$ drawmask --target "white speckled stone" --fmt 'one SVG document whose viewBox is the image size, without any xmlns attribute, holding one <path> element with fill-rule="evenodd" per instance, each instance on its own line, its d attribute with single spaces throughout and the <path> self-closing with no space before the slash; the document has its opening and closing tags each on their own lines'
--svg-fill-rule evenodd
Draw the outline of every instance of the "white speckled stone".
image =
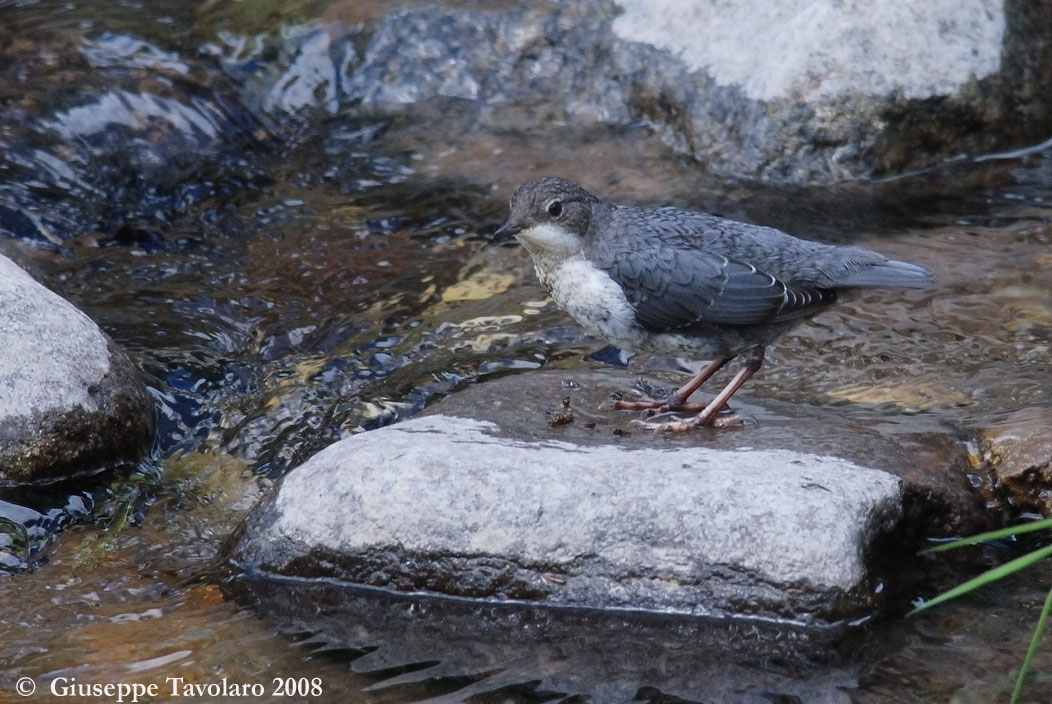
<svg viewBox="0 0 1052 704">
<path fill-rule="evenodd" d="M 97 383 L 110 369 L 110 352 L 107 338 L 93 321 L 61 297 L 42 286 L 9 259 L 0 255 L 0 393 L 0 422 L 16 417 L 43 413 L 51 410 L 79 405 L 89 410 L 97 408 L 96 401 L 87 391 L 90 386 Z"/>
<path fill-rule="evenodd" d="M 456 595 L 519 599 L 517 591 L 556 605 L 657 610 L 670 613 L 727 614 L 739 603 L 762 603 L 761 612 L 805 620 L 841 595 L 861 588 L 867 576 L 863 556 L 874 536 L 894 525 L 901 513 L 900 479 L 886 472 L 862 467 L 843 459 L 785 450 L 717 450 L 701 447 L 627 449 L 616 445 L 582 446 L 555 440 L 539 443 L 503 437 L 492 422 L 434 414 L 356 436 L 328 447 L 285 477 L 275 497 L 250 518 L 234 557 L 241 565 L 254 570 L 295 573 L 305 556 L 323 554 L 321 572 L 339 563 L 353 573 L 361 562 L 373 587 L 408 570 L 410 582 L 445 585 L 435 590 Z M 562 583 L 541 578 L 551 571 Z"/>
<path fill-rule="evenodd" d="M 903 2 L 844 2 L 836 0 L 785 0 L 767 3 L 742 3 L 713 0 L 617 0 L 625 12 L 614 21 L 614 32 L 623 39 L 651 44 L 677 54 L 691 69 L 707 71 L 721 85 L 740 85 L 749 98 L 764 100 L 783 98 L 811 99 L 850 91 L 881 96 L 898 90 L 909 99 L 954 94 L 965 83 L 999 71 L 1006 21 L 1001 0 L 910 0 Z"/>
</svg>

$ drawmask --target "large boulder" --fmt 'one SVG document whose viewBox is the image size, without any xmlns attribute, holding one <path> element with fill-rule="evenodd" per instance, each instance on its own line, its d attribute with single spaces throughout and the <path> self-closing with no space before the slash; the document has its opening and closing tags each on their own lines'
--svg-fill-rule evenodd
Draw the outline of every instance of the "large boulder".
<svg viewBox="0 0 1052 704">
<path fill-rule="evenodd" d="M 1047 137 L 1052 118 L 1052 4 L 984 0 L 890 3 L 842 3 L 835 0 L 731 3 L 708 0 L 584 0 L 579 2 L 527 3 L 487 12 L 447 6 L 406 7 L 372 17 L 360 7 L 346 13 L 347 21 L 287 33 L 288 69 L 248 88 L 267 111 L 293 113 L 308 104 L 334 111 L 349 103 L 364 111 L 399 112 L 440 100 L 445 107 L 426 113 L 434 121 L 478 110 L 464 140 L 479 132 L 539 140 L 553 137 L 561 125 L 602 122 L 623 125 L 646 124 L 665 141 L 715 173 L 788 183 L 817 183 L 900 174 L 958 157 L 1027 146 Z"/>
<path fill-rule="evenodd" d="M 898 477 L 924 464 L 917 454 L 887 439 L 869 437 L 832 415 L 791 417 L 739 405 L 740 412 L 763 420 L 746 430 L 700 431 L 670 438 L 634 427 L 631 413 L 595 410 L 614 388 L 632 383 L 627 373 L 579 373 L 541 372 L 480 384 L 447 399 L 427 415 L 335 443 L 286 476 L 272 497 L 255 510 L 234 539 L 233 561 L 252 573 L 332 578 L 359 585 L 493 601 L 525 601 L 557 606 L 644 610 L 684 615 L 746 615 L 797 623 L 825 623 L 871 611 L 878 577 L 870 568 L 905 534 L 921 511 L 908 508 L 909 481 Z M 976 510 L 970 496 L 958 514 Z M 955 501 L 957 485 L 938 500 Z"/>
<path fill-rule="evenodd" d="M 141 378 L 129 359 L 95 323 L 64 299 L 39 284 L 9 259 L 0 255 L 0 486 L 57 479 L 98 471 L 119 462 L 137 460 L 150 444 L 155 422 L 152 404 Z"/>
</svg>

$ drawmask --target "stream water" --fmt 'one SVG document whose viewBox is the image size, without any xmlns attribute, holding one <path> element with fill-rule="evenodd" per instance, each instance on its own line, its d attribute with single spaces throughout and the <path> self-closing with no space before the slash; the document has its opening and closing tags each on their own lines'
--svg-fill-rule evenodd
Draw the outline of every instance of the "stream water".
<svg viewBox="0 0 1052 704">
<path fill-rule="evenodd" d="M 393 422 L 462 387 L 501 374 L 602 365 L 601 342 L 587 337 L 546 300 L 522 251 L 489 243 L 515 185 L 541 172 L 580 180 L 609 199 L 690 206 L 832 242 L 860 244 L 934 269 L 937 286 L 918 293 L 874 292 L 821 315 L 781 341 L 747 395 L 829 406 L 893 432 L 896 426 L 938 428 L 964 441 L 1023 407 L 1052 408 L 1052 148 L 1019 157 L 966 162 L 893 182 L 814 189 L 781 189 L 711 178 L 638 127 L 572 126 L 550 129 L 540 141 L 524 128 L 474 134 L 448 104 L 429 105 L 397 118 L 311 110 L 277 123 L 264 113 L 222 102 L 239 80 L 216 59 L 252 42 L 260 27 L 286 27 L 333 10 L 322 3 L 0 3 L 3 44 L 0 206 L 31 202 L 51 223 L 0 242 L 0 250 L 95 319 L 139 365 L 157 402 L 159 427 L 151 458 L 137 469 L 83 486 L 6 494 L 4 520 L 34 527 L 10 532 L 0 577 L 0 701 L 24 675 L 41 683 L 159 682 L 163 701 L 175 700 L 164 681 L 262 683 L 275 701 L 273 678 L 318 678 L 325 692 L 292 700 L 376 702 L 706 701 L 973 702 L 1005 700 L 1052 577 L 1049 563 L 915 620 L 864 625 L 823 662 L 713 658 L 688 626 L 516 617 L 529 638 L 505 643 L 470 613 L 436 614 L 423 605 L 356 597 L 332 611 L 343 647 L 304 628 L 306 613 L 268 620 L 223 589 L 216 561 L 224 540 L 280 474 L 341 437 Z M 142 95 L 161 96 L 171 82 L 152 73 L 160 65 L 194 85 L 188 93 L 224 106 L 221 113 L 156 97 L 149 110 L 198 124 L 197 131 L 128 124 L 87 135 L 78 108 L 109 96 L 134 112 Z M 947 569 L 961 578 L 1017 554 L 1008 543 L 977 549 Z M 1023 701 L 1048 702 L 1052 656 L 1046 640 Z M 215 153 L 182 166 L 175 158 L 192 144 Z M 198 119 L 223 127 L 204 140 Z M 378 11 L 369 4 L 337 10 L 345 15 Z"/>
</svg>

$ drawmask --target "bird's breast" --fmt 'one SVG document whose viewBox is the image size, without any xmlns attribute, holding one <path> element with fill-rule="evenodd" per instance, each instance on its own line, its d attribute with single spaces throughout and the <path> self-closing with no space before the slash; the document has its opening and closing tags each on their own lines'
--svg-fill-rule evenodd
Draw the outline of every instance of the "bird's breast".
<svg viewBox="0 0 1052 704">
<path fill-rule="evenodd" d="M 639 349 L 643 332 L 636 322 L 634 310 L 621 288 L 606 272 L 598 268 L 579 254 L 559 262 L 546 262 L 535 258 L 535 267 L 539 278 L 557 305 L 568 313 L 587 330 L 616 344 L 631 349 Z"/>
</svg>

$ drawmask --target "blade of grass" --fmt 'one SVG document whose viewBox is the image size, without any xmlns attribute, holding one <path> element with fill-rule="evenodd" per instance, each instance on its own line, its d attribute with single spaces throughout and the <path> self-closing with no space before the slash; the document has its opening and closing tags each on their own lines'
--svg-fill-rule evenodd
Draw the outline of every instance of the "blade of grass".
<svg viewBox="0 0 1052 704">
<path fill-rule="evenodd" d="M 1010 704 L 1016 704 L 1018 697 L 1020 693 L 1033 656 L 1044 632 L 1047 624 L 1050 612 L 1052 612 L 1052 590 L 1050 590 L 1045 600 L 1042 610 L 1026 655 L 1020 669 L 1010 700 Z"/>
<path fill-rule="evenodd" d="M 987 571 L 933 598 L 905 615 L 909 617 L 934 606 L 970 592 L 978 588 L 1025 568 L 1038 561 L 1052 554 L 1052 544 L 1026 554 L 1009 562 Z"/>
<path fill-rule="evenodd" d="M 950 542 L 922 550 L 921 554 L 935 553 L 987 541 L 1039 530 L 1052 529 L 1052 518 L 1037 521 L 979 534 Z"/>
</svg>

